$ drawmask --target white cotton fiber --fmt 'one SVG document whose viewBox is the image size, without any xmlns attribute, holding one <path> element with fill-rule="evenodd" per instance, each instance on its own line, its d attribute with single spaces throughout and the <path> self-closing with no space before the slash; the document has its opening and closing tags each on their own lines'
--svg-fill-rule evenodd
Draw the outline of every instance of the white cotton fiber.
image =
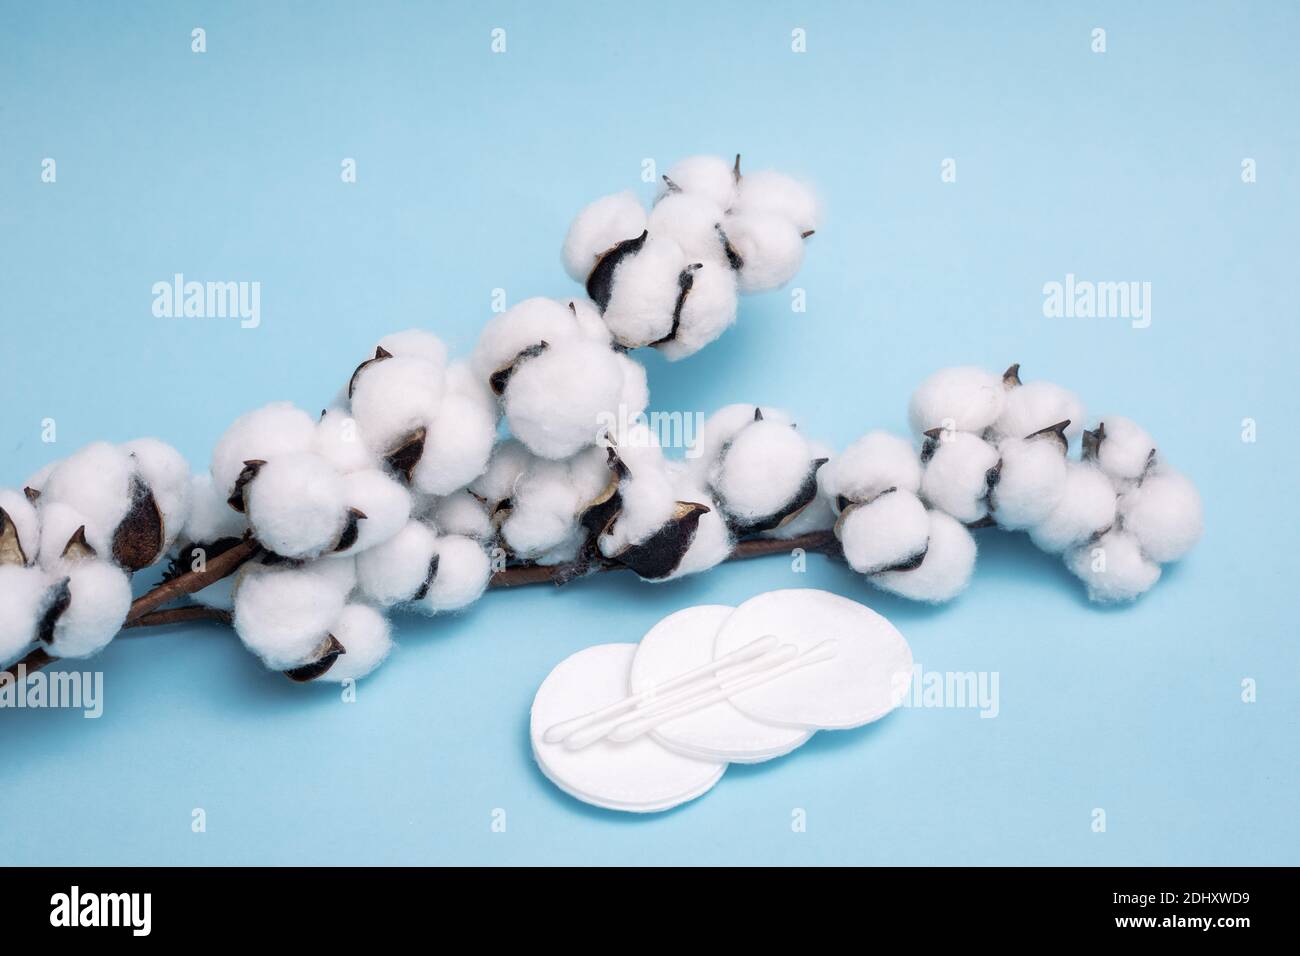
<svg viewBox="0 0 1300 956">
<path fill-rule="evenodd" d="M 43 507 L 56 503 L 70 506 L 84 518 L 87 538 L 101 556 L 110 557 L 113 534 L 130 509 L 134 467 L 130 457 L 121 449 L 105 442 L 95 442 L 81 449 L 62 461 L 49 476 L 40 500 Z"/>
<path fill-rule="evenodd" d="M 574 339 L 552 347 L 520 364 L 511 376 L 504 397 L 504 411 L 510 431 L 534 454 L 551 459 L 566 458 L 597 441 L 604 430 L 606 418 L 617 410 L 624 383 L 624 370 L 614 352 L 602 343 Z"/>
<path fill-rule="evenodd" d="M 1073 440 L 1083 429 L 1085 412 L 1080 400 L 1071 392 L 1053 383 L 1044 381 L 1033 381 L 1010 388 L 1007 392 L 1002 412 L 993 427 L 1000 436 L 1022 438 L 1067 420 L 1071 423 L 1065 430 L 1066 437 Z"/>
<path fill-rule="evenodd" d="M 723 227 L 727 238 L 742 262 L 738 277 L 738 288 L 742 293 L 751 294 L 780 288 L 796 275 L 802 263 L 804 254 L 804 240 L 798 227 L 783 217 L 765 212 L 751 212 L 727 217 Z"/>
<path fill-rule="evenodd" d="M 570 310 L 577 333 L 584 337 L 608 343 L 612 342 L 611 333 L 606 325 L 602 314 L 593 301 L 583 298 L 564 299 L 563 302 Z"/>
<path fill-rule="evenodd" d="M 562 248 L 562 259 L 566 272 L 576 281 L 584 284 L 599 258 L 620 242 L 636 238 L 646 229 L 647 217 L 641 202 L 630 190 L 598 199 L 581 210 L 571 223 Z"/>
<path fill-rule="evenodd" d="M 185 458 L 173 447 L 155 438 L 140 438 L 119 446 L 134 462 L 138 476 L 148 485 L 162 518 L 164 527 L 164 548 L 170 548 L 182 531 L 191 506 L 191 473 Z"/>
<path fill-rule="evenodd" d="M 720 262 L 709 261 L 693 274 L 692 286 L 683 303 L 676 332 L 672 338 L 657 345 L 657 349 L 672 362 L 694 353 L 719 337 L 736 319 L 738 286 L 735 272 L 724 260 Z"/>
<path fill-rule="evenodd" d="M 972 575 L 977 551 L 974 538 L 964 525 L 948 514 L 931 509 L 928 513 L 930 522 L 927 552 L 920 566 L 911 570 L 886 572 L 872 576 L 870 580 L 883 589 L 910 599 L 938 603 L 950 600 L 965 589 Z"/>
<path fill-rule="evenodd" d="M 440 411 L 430 422 L 422 455 L 412 475 L 412 485 L 425 494 L 444 495 L 463 487 L 480 475 L 486 467 L 496 437 L 497 421 L 495 413 L 473 398 L 458 394 L 449 394 L 444 397 Z"/>
<path fill-rule="evenodd" d="M 735 435 L 709 474 L 709 483 L 726 513 L 742 524 L 750 524 L 778 515 L 791 506 L 813 478 L 813 455 L 809 444 L 798 430 L 777 420 L 752 421 Z"/>
<path fill-rule="evenodd" d="M 276 402 L 250 412 L 235 420 L 218 441 L 213 451 L 211 471 L 217 491 L 228 499 L 247 460 L 268 460 L 273 456 L 311 450 L 314 439 L 316 423 L 310 415 L 287 402 Z"/>
<path fill-rule="evenodd" d="M 622 381 L 616 415 L 619 424 L 634 420 L 644 412 L 649 403 L 649 391 L 645 367 L 622 352 L 614 354 L 622 376 Z"/>
<path fill-rule="evenodd" d="M 823 495 L 834 501 L 842 497 L 852 501 L 865 501 L 873 498 L 892 487 L 915 495 L 921 488 L 922 472 L 916 449 L 905 439 L 884 431 L 872 431 L 855 441 L 819 469 L 818 478 Z"/>
<path fill-rule="evenodd" d="M 699 479 L 704 481 L 726 446 L 742 429 L 754 422 L 757 414 L 764 420 L 782 423 L 789 425 L 793 423 L 789 413 L 766 406 L 759 408 L 753 404 L 738 403 L 721 407 L 706 419 L 686 460 Z"/>
<path fill-rule="evenodd" d="M 386 607 L 414 599 L 429 582 L 431 566 L 436 553 L 436 534 L 420 521 L 411 520 L 398 533 L 381 544 L 359 554 L 356 558 L 357 584 L 368 599 Z"/>
<path fill-rule="evenodd" d="M 367 517 L 358 521 L 356 541 L 341 554 L 355 554 L 376 546 L 394 536 L 406 525 L 411 513 L 412 501 L 410 492 L 399 482 L 380 470 L 372 469 L 343 476 L 343 498 L 347 507 L 357 509 Z"/>
<path fill-rule="evenodd" d="M 592 324 L 589 313 L 595 308 L 574 302 L 574 308 L 570 309 L 568 300 L 562 302 L 541 297 L 534 297 L 522 301 L 492 319 L 483 327 L 469 364 L 476 378 L 485 384 L 497 372 L 512 365 L 522 353 L 544 342 L 553 347 L 569 339 L 580 338 L 609 343 L 609 333 L 602 322 Z"/>
<path fill-rule="evenodd" d="M 1119 498 L 1119 512 L 1124 530 L 1135 537 L 1147 557 L 1156 562 L 1165 563 L 1178 560 L 1185 556 L 1198 541 L 1203 531 L 1203 517 L 1201 499 L 1195 486 L 1185 476 L 1164 468 L 1148 476 L 1138 486 L 1127 491 Z"/>
<path fill-rule="evenodd" d="M 443 390 L 443 367 L 426 359 L 414 356 L 396 356 L 369 364 L 357 377 L 351 400 L 351 412 L 360 427 L 363 439 L 377 455 L 387 455 L 402 445 L 417 429 L 426 428 L 440 410 Z"/>
<path fill-rule="evenodd" d="M 735 207 L 737 214 L 763 213 L 776 215 L 790 222 L 800 234 L 813 231 L 819 226 L 820 212 L 816 196 L 808 186 L 786 175 L 771 170 L 761 170 L 743 175 L 740 182 Z"/>
<path fill-rule="evenodd" d="M 932 506 L 948 513 L 966 525 L 983 519 L 988 511 L 988 472 L 997 465 L 999 458 L 997 449 L 974 434 L 963 432 L 946 432 L 934 441 L 931 457 L 924 467 L 921 485 L 922 496 Z"/>
<path fill-rule="evenodd" d="M 658 201 L 649 216 L 648 227 L 652 236 L 669 238 L 676 242 L 689 261 L 728 265 L 719 228 L 724 220 L 724 210 L 714 202 L 696 194 L 679 192 L 667 195 Z"/>
<path fill-rule="evenodd" d="M 87 528 L 86 542 L 98 555 L 106 557 L 111 555 L 111 536 L 98 534 L 92 539 L 86 517 L 70 506 L 59 502 L 42 502 L 39 512 L 41 529 L 37 560 L 42 567 L 51 568 L 60 564 L 63 553 L 73 536 L 83 527 Z"/>
<path fill-rule="evenodd" d="M 604 448 L 594 446 L 566 461 L 535 459 L 515 483 L 511 498 L 512 507 L 500 530 L 507 546 L 517 557 L 552 563 L 571 553 L 583 537 L 579 533 L 578 518 L 605 489 L 610 475 Z"/>
<path fill-rule="evenodd" d="M 467 359 L 448 364 L 444 376 L 444 397 L 457 396 L 474 403 L 492 420 L 494 428 L 500 414 L 497 396 L 492 391 L 486 379 L 480 377 Z M 600 328 L 605 340 L 609 337 L 601 324 Z"/>
<path fill-rule="evenodd" d="M 920 434 L 935 428 L 978 433 L 993 425 L 1003 411 L 1007 392 L 1000 377 L 975 367 L 957 367 L 940 370 L 925 379 L 912 395 L 909 407 L 909 421 L 914 432 Z"/>
<path fill-rule="evenodd" d="M 616 342 L 627 348 L 637 348 L 656 342 L 670 334 L 675 308 L 680 292 L 679 277 L 690 262 L 679 245 L 670 238 L 650 236 L 636 253 L 624 256 L 614 270 L 611 295 L 604 311 L 604 320 Z"/>
<path fill-rule="evenodd" d="M 1004 438 L 998 445 L 1001 464 L 997 479 L 990 493 L 991 510 L 998 525 L 1007 530 L 1021 530 L 1028 529 L 1044 521 L 1060 501 L 1065 491 L 1066 473 L 1066 459 L 1060 444 L 1050 436 L 1032 439 Z"/>
<path fill-rule="evenodd" d="M 394 356 L 418 357 L 427 361 L 441 368 L 447 365 L 447 347 L 436 335 L 424 330 L 415 328 L 385 335 L 377 344 L 377 348 L 382 349 Z"/>
<path fill-rule="evenodd" d="M 872 574 L 910 562 L 926 551 L 930 528 L 929 514 L 918 497 L 906 491 L 893 491 L 881 495 L 867 503 L 852 506 L 842 514 L 836 528 L 845 558 L 850 566 L 859 573 Z"/>
<path fill-rule="evenodd" d="M 318 561 L 331 566 L 328 572 L 313 564 L 301 567 L 250 565 L 241 575 L 234 595 L 234 626 L 244 644 L 272 670 L 288 670 L 310 662 L 342 612 L 347 595 L 332 570 L 347 566 Z"/>
<path fill-rule="evenodd" d="M 667 171 L 666 178 L 682 193 L 703 198 L 725 211 L 731 208 L 736 198 L 736 179 L 733 161 L 710 155 L 699 155 L 680 160 Z M 674 194 L 665 182 L 663 197 L 660 202 Z"/>
<path fill-rule="evenodd" d="M 1137 480 L 1146 470 L 1155 450 L 1155 442 L 1146 431 L 1130 419 L 1117 416 L 1105 418 L 1099 427 L 1104 432 L 1097 447 L 1096 458 L 1099 465 L 1106 474 L 1119 481 Z"/>
<path fill-rule="evenodd" d="M 47 463 L 36 472 L 29 477 L 23 484 L 23 489 L 31 489 L 38 493 L 42 491 L 49 476 L 60 463 L 61 460 L 56 459 Z"/>
<path fill-rule="evenodd" d="M 8 563 L 34 564 L 38 557 L 40 534 L 40 521 L 37 510 L 22 492 L 4 487 L 0 492 L 0 509 L 5 513 L 0 519 L 0 541 L 6 536 L 5 521 L 12 522 L 12 547 L 21 551 L 21 555 L 0 553 L 0 565 Z"/>
<path fill-rule="evenodd" d="M 247 529 L 247 516 L 232 509 L 227 502 L 227 495 L 218 490 L 210 474 L 198 473 L 191 477 L 190 509 L 181 539 L 193 543 L 211 543 L 223 538 L 242 537 Z"/>
<path fill-rule="evenodd" d="M 834 527 L 837 517 L 830 500 L 824 495 L 818 492 L 808 504 L 774 528 L 760 532 L 763 537 L 782 539 L 790 539 L 810 532 L 828 530 Z M 817 441 L 809 441 L 809 450 L 813 460 L 822 459 L 829 460 L 834 452 L 829 446 Z M 819 477 L 821 468 L 827 467 L 824 462 L 818 469 Z"/>
<path fill-rule="evenodd" d="M 626 469 L 626 475 L 619 483 L 620 507 L 613 525 L 599 538 L 599 549 L 607 556 L 615 556 L 629 546 L 641 544 L 658 531 L 674 516 L 677 502 L 672 475 L 658 443 L 657 437 L 646 425 L 638 424 L 626 430 L 618 436 L 617 452 Z"/>
<path fill-rule="evenodd" d="M 344 479 L 322 457 L 306 452 L 276 457 L 263 466 L 245 489 L 246 510 L 250 524 L 259 543 L 275 554 L 288 558 L 311 558 L 335 547 L 345 526 L 347 502 Z"/>
<path fill-rule="evenodd" d="M 509 439 L 498 444 L 494 449 L 486 471 L 470 485 L 469 490 L 484 501 L 490 514 L 500 502 L 512 498 L 517 481 L 536 459 L 517 439 Z"/>
<path fill-rule="evenodd" d="M 1094 601 L 1107 603 L 1133 600 L 1152 587 L 1161 575 L 1160 566 L 1143 555 L 1136 537 L 1124 531 L 1113 530 L 1096 541 L 1088 543 L 1066 553 L 1065 562 L 1068 569 L 1086 584 L 1089 598 Z"/>
<path fill-rule="evenodd" d="M 426 594 L 417 604 L 417 608 L 432 613 L 457 610 L 470 605 L 481 596 L 491 577 L 491 565 L 489 557 L 480 544 L 471 538 L 455 535 L 445 535 L 437 539 L 435 549 L 438 559 L 438 567 Z"/>
<path fill-rule="evenodd" d="M 337 657 L 332 665 L 319 679 L 331 682 L 359 679 L 373 672 L 387 657 L 393 646 L 389 624 L 385 616 L 371 607 L 361 604 L 347 604 L 329 630 L 346 651 Z"/>
<path fill-rule="evenodd" d="M 126 573 L 106 561 L 95 559 L 64 563 L 55 574 L 69 578 L 70 604 L 56 621 L 51 642 L 46 649 L 53 656 L 63 658 L 80 658 L 92 655 L 108 644 L 122 627 L 132 599 L 130 581 Z"/>
<path fill-rule="evenodd" d="M 698 482 L 693 472 L 679 462 L 671 462 L 670 467 L 677 500 L 698 503 L 709 507 L 710 511 L 700 516 L 696 531 L 685 553 L 672 573 L 660 580 L 672 580 L 688 575 L 706 571 L 727 559 L 735 545 L 735 540 L 719 505 Z"/>
<path fill-rule="evenodd" d="M 484 502 L 466 489 L 447 496 L 427 500 L 426 515 L 440 534 L 456 534 L 486 542 L 491 540 L 495 534 Z"/>
<path fill-rule="evenodd" d="M 39 569 L 9 565 L 0 565 L 0 633 L 0 667 L 5 666 L 20 656 L 37 637 L 37 628 L 48 605 L 55 582 Z"/>
<path fill-rule="evenodd" d="M 310 450 L 330 463 L 342 475 L 377 467 L 379 459 L 362 438 L 359 425 L 353 417 L 341 409 L 328 409 L 316 425 L 314 440 Z"/>
<path fill-rule="evenodd" d="M 1110 480 L 1093 463 L 1070 461 L 1066 463 L 1066 479 L 1061 499 L 1045 519 L 1029 529 L 1031 539 L 1037 547 L 1049 553 L 1059 553 L 1078 545 L 1107 530 L 1114 524 L 1116 515 L 1116 495 Z"/>
</svg>

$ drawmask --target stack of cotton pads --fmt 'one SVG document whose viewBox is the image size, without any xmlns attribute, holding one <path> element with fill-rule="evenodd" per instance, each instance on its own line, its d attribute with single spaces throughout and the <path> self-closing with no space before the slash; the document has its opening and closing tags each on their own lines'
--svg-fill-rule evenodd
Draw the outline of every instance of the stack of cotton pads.
<svg viewBox="0 0 1300 956">
<path fill-rule="evenodd" d="M 787 754 L 805 743 L 817 729 L 850 729 L 877 720 L 898 705 L 912 675 L 912 656 L 907 642 L 887 620 L 863 605 L 824 591 L 799 589 L 766 592 L 734 608 L 714 604 L 688 608 L 663 618 L 638 644 L 607 644 L 587 648 L 562 661 L 542 683 L 532 705 L 530 732 L 534 755 L 543 773 L 564 792 L 591 805 L 633 813 L 667 810 L 704 794 L 720 779 L 728 763 L 757 763 Z"/>
</svg>

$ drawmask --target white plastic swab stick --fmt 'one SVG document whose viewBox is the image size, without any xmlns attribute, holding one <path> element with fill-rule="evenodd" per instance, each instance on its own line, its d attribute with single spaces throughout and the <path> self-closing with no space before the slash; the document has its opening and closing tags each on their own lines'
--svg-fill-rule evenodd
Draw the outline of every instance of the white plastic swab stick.
<svg viewBox="0 0 1300 956">
<path fill-rule="evenodd" d="M 821 643 L 778 666 L 740 679 L 723 680 L 717 689 L 702 696 L 692 697 L 679 705 L 664 709 L 656 708 L 655 712 L 645 715 L 633 714 L 616 725 L 609 734 L 609 739 L 619 742 L 630 741 L 652 730 L 662 724 L 728 699 L 735 694 L 767 683 L 805 666 L 830 659 L 835 655 L 837 642 L 832 639 Z"/>
<path fill-rule="evenodd" d="M 589 725 L 626 712 L 663 694 L 687 685 L 704 677 L 713 675 L 719 669 L 754 659 L 775 648 L 778 642 L 775 636 L 769 635 L 759 638 L 729 654 L 700 666 L 654 686 L 590 713 L 555 724 L 546 731 L 543 738 L 547 743 L 556 743 L 578 730 Z"/>
<path fill-rule="evenodd" d="M 694 680 L 674 693 L 652 698 L 646 705 L 629 712 L 588 725 L 569 734 L 562 740 L 569 750 L 579 750 L 608 736 L 615 727 L 628 719 L 649 716 L 692 700 L 730 681 L 774 668 L 795 658 L 798 652 L 796 646 L 787 644 L 751 660 L 730 666 L 705 680 Z"/>
</svg>

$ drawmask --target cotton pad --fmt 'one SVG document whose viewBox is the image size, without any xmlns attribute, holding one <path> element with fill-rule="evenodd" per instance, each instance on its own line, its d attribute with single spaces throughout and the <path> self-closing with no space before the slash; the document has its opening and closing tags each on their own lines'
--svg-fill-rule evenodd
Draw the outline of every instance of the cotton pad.
<svg viewBox="0 0 1300 956">
<path fill-rule="evenodd" d="M 647 735 L 623 743 L 602 740 L 576 751 L 561 741 L 549 743 L 543 737 L 552 726 L 619 701 L 629 694 L 628 676 L 638 649 L 636 644 L 604 644 L 582 650 L 564 660 L 545 678 L 533 701 L 530 720 L 530 735 L 535 759 L 544 775 L 562 790 L 581 801 L 604 808 L 632 812 L 653 812 L 665 810 L 699 797 L 713 787 L 725 772 L 726 762 L 701 760 L 673 753 Z"/>
<path fill-rule="evenodd" d="M 804 743 L 812 735 L 810 730 L 767 724 L 747 716 L 727 701 L 721 701 L 657 726 L 649 735 L 671 750 L 692 757 L 742 763 L 756 763 L 786 754 Z M 714 645 L 718 630 L 733 610 L 730 606 L 704 605 L 683 609 L 661 620 L 641 639 L 631 668 L 630 693 L 639 693 L 714 660 Z"/>
<path fill-rule="evenodd" d="M 835 657 L 794 671 L 781 678 L 732 695 L 731 703 L 754 720 L 790 727 L 836 729 L 855 727 L 880 719 L 901 701 L 899 688 L 906 688 L 912 674 L 912 652 L 900 633 L 884 617 L 856 602 L 821 590 L 794 589 L 768 592 L 743 603 L 722 623 L 715 640 L 714 657 L 726 656 L 764 636 L 774 635 L 781 644 L 792 644 L 803 653 L 829 640 L 835 640 Z"/>
</svg>

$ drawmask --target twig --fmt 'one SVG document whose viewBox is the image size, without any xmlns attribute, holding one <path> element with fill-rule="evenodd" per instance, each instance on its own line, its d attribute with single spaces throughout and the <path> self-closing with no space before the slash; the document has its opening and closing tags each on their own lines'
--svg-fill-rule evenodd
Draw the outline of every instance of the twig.
<svg viewBox="0 0 1300 956">
<path fill-rule="evenodd" d="M 228 624 L 232 621 L 230 612 L 204 607 L 190 606 L 158 610 L 163 604 L 198 591 L 233 573 L 260 550 L 256 543 L 249 539 L 208 561 L 204 571 L 186 573 L 160 585 L 134 601 L 123 626 L 124 630 L 205 621 Z M 741 541 L 726 560 L 733 561 L 791 552 L 798 548 L 807 551 L 831 551 L 837 543 L 832 531 L 815 531 L 791 539 L 757 538 Z M 561 566 L 522 565 L 505 569 L 493 575 L 489 583 L 490 588 L 508 588 L 553 582 L 561 572 Z M 24 666 L 28 674 L 56 660 L 38 647 L 6 671 L 16 677 L 18 666 Z M 598 567 L 597 572 L 625 569 L 615 563 Z"/>
</svg>

